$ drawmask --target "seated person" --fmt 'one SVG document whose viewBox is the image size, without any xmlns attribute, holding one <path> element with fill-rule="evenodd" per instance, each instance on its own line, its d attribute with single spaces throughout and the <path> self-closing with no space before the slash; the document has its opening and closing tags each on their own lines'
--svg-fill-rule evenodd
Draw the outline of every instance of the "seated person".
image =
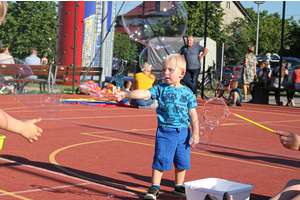
<svg viewBox="0 0 300 200">
<path fill-rule="evenodd" d="M 9 50 L 7 46 L 1 46 L 0 51 L 0 63 L 3 64 L 15 64 L 13 57 L 10 55 Z"/>
<path fill-rule="evenodd" d="M 292 80 L 291 89 L 295 89 L 300 90 L 300 67 L 299 69 L 295 69 L 293 72 L 292 76 Z M 288 101 L 286 106 L 295 106 L 294 99 L 293 100 L 295 92 L 296 91 L 289 91 L 291 92 L 287 92 Z"/>
<path fill-rule="evenodd" d="M 124 91 L 130 92 L 129 91 L 131 90 L 132 86 L 132 82 L 130 80 L 126 80 L 125 82 L 124 80 Z M 130 103 L 129 102 L 128 99 L 124 98 L 126 99 L 123 99 L 123 103 L 126 104 Z"/>
<path fill-rule="evenodd" d="M 243 96 L 241 92 L 237 87 L 238 87 L 238 80 L 233 80 L 232 83 L 231 88 L 232 88 L 230 92 L 230 97 L 228 101 L 227 102 L 226 101 L 227 105 L 232 106 L 241 106 L 241 101 L 242 103 Z"/>
<path fill-rule="evenodd" d="M 268 87 L 273 88 L 278 88 L 279 86 L 279 82 L 280 72 L 281 70 L 281 88 L 284 88 L 284 83 L 288 83 L 288 81 L 289 71 L 285 68 L 286 64 L 286 60 L 284 58 L 282 61 L 282 65 L 280 68 L 279 66 L 272 70 L 272 71 L 270 79 L 271 82 L 269 83 Z M 275 90 L 275 100 L 278 105 L 277 96 L 278 98 L 278 90 Z"/>
<path fill-rule="evenodd" d="M 250 89 L 249 87 L 252 97 L 253 98 L 249 101 L 247 102 L 252 103 L 253 101 L 255 92 L 255 88 L 258 87 L 267 87 L 267 86 L 270 81 L 271 74 L 269 69 L 268 68 L 268 61 L 265 60 L 261 62 L 260 67 L 261 65 L 260 69 L 257 74 L 258 81 L 257 81 L 250 83 Z"/>
<path fill-rule="evenodd" d="M 136 73 L 134 77 L 134 79 L 133 88 L 136 90 L 144 90 L 148 89 L 152 87 L 155 80 L 155 76 L 152 74 L 150 74 L 152 67 L 150 63 L 148 62 L 144 62 L 141 71 L 142 69 L 142 72 Z M 148 99 L 131 99 L 130 105 L 134 107 L 145 106 L 151 106 L 155 101 L 154 99 L 150 98 Z"/>
</svg>

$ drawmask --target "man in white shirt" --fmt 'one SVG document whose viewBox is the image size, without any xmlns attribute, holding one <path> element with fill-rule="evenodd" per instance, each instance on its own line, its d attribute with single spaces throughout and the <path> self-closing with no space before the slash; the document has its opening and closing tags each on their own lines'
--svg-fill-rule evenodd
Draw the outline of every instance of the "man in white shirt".
<svg viewBox="0 0 300 200">
<path fill-rule="evenodd" d="M 25 59 L 25 63 L 29 65 L 40 65 L 41 61 L 42 60 L 38 57 L 37 56 L 37 50 L 35 49 L 31 49 L 30 52 L 30 56 L 26 57 Z"/>
</svg>

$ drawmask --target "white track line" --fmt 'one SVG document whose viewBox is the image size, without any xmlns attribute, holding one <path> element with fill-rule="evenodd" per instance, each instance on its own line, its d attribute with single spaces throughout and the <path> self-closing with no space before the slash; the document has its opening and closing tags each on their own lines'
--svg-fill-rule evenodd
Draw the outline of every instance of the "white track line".
<svg viewBox="0 0 300 200">
<path fill-rule="evenodd" d="M 136 196 L 139 196 L 136 193 L 120 189 L 112 187 L 97 183 L 85 180 L 86 179 L 83 179 L 71 176 L 61 173 L 52 171 L 38 167 L 30 165 L 28 165 L 18 162 L 0 157 L 0 160 L 2 160 L 6 162 L 13 163 L 24 166 L 25 167 L 31 168 L 48 173 L 54 174 L 60 176 L 79 181 L 84 183 L 77 184 L 73 186 L 75 186 L 84 184 L 85 185 L 91 184 L 117 191 L 125 193 Z M 30 192 L 36 191 L 36 189 L 32 190 L 22 191 L 11 192 L 11 193 L 15 193 Z M 59 187 L 70 187 L 73 185 L 68 185 L 66 186 L 56 186 Z M 0 196 L 4 196 L 7 194 L 0 194 Z M 44 189 L 37 189 L 39 191 Z M 50 187 L 53 188 L 57 188 L 55 187 Z"/>
<path fill-rule="evenodd" d="M 18 194 L 29 193 L 33 192 L 37 192 L 51 190 L 65 188 L 71 187 L 75 187 L 85 185 L 89 185 L 92 183 L 80 183 L 82 184 L 77 184 L 67 185 L 61 186 L 51 187 L 36 189 L 29 190 L 19 191 L 12 192 L 10 193 Z M 10 196 L 7 194 L 0 194 L 0 196 Z"/>
</svg>

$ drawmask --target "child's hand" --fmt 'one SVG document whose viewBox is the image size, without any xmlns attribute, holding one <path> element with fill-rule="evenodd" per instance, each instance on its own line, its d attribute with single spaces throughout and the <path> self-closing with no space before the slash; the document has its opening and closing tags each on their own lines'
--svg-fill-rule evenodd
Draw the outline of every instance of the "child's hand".
<svg viewBox="0 0 300 200">
<path fill-rule="evenodd" d="M 123 99 L 127 96 L 125 96 L 126 92 L 122 91 L 120 91 L 116 93 L 115 96 L 119 99 Z"/>
<path fill-rule="evenodd" d="M 43 130 L 34 124 L 41 121 L 41 118 L 38 119 L 34 119 L 23 122 L 23 129 L 20 135 L 25 138 L 31 143 L 38 140 L 38 137 L 41 137 L 41 132 L 42 134 Z"/>
<path fill-rule="evenodd" d="M 193 134 L 191 137 L 189 142 L 190 146 L 192 146 L 193 148 L 194 145 L 199 143 L 199 134 L 197 133 L 198 134 Z"/>
<path fill-rule="evenodd" d="M 279 139 L 280 139 L 283 146 L 288 149 L 295 150 L 300 150 L 300 136 L 296 134 L 290 132 L 280 131 L 274 131 L 275 134 L 279 135 Z"/>
</svg>

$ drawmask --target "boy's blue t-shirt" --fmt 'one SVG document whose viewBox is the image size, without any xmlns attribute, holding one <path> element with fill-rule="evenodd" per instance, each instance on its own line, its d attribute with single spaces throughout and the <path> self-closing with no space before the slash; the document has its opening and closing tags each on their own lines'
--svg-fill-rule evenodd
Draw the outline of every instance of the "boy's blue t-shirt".
<svg viewBox="0 0 300 200">
<path fill-rule="evenodd" d="M 230 94 L 230 95 L 234 93 L 236 91 L 240 97 L 241 101 L 243 98 L 243 96 L 241 92 L 238 88 L 234 89 L 231 89 Z"/>
<path fill-rule="evenodd" d="M 161 126 L 173 128 L 189 127 L 190 124 L 189 115 L 188 113 L 190 109 L 198 107 L 196 100 L 192 91 L 186 86 L 180 88 L 171 86 L 165 83 L 164 83 L 151 87 L 149 90 L 153 99 L 157 99 L 159 105 L 156 111 L 158 118 L 158 126 Z"/>
</svg>

